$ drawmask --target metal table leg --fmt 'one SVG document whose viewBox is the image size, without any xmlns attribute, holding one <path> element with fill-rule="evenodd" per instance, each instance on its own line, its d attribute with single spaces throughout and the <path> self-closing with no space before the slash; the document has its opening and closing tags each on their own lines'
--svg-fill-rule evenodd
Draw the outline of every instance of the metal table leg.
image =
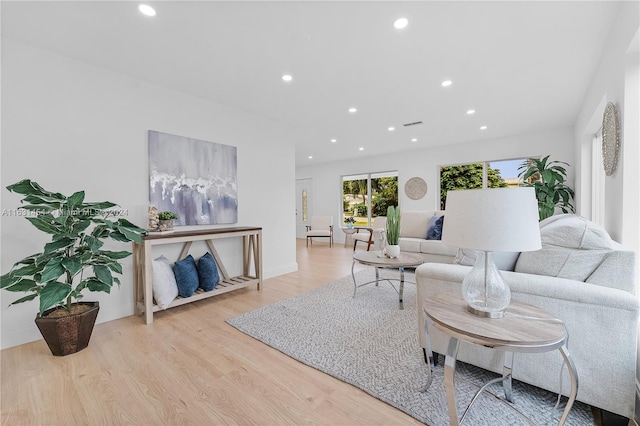
<svg viewBox="0 0 640 426">
<path fill-rule="evenodd" d="M 503 388 L 506 400 L 513 403 L 512 388 L 512 373 L 514 353 L 513 352 L 505 351 L 503 354 Z"/>
<path fill-rule="evenodd" d="M 356 297 L 357 285 L 354 273 L 354 268 L 356 263 L 355 259 L 352 264 L 351 271 L 351 273 L 353 281 L 354 286 L 354 290 L 352 298 L 354 298 Z"/>
<path fill-rule="evenodd" d="M 577 393 L 578 389 L 578 380 L 577 371 L 574 363 L 565 344 L 559 348 L 559 350 L 563 357 L 565 364 L 567 365 L 570 376 L 571 382 L 571 392 L 569 398 L 567 402 L 561 418 L 559 422 L 559 426 L 563 426 L 567 419 L 571 408 L 576 398 Z"/>
<path fill-rule="evenodd" d="M 400 274 L 399 295 L 399 301 L 400 309 L 402 310 L 404 309 L 403 304 L 403 299 L 404 279 L 404 267 L 400 267 L 399 270 Z"/>
<path fill-rule="evenodd" d="M 459 426 L 455 393 L 455 384 L 454 380 L 456 364 L 456 360 L 459 343 L 458 339 L 451 337 L 449 341 L 448 347 L 445 359 L 444 374 L 445 387 L 446 391 L 449 416 L 450 420 L 450 426 Z"/>
<path fill-rule="evenodd" d="M 428 373 L 427 382 L 423 388 L 421 388 L 420 392 L 426 392 L 430 386 L 433 380 L 433 371 L 435 367 L 435 362 L 431 344 L 430 339 L 428 328 L 431 320 L 429 319 L 427 315 L 423 312 L 424 335 L 426 344 L 425 352 L 427 359 L 428 364 L 427 369 Z"/>
</svg>

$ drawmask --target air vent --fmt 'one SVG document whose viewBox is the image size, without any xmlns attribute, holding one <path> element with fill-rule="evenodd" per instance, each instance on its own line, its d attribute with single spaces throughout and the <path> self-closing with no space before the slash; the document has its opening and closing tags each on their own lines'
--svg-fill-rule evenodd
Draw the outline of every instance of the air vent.
<svg viewBox="0 0 640 426">
<path fill-rule="evenodd" d="M 404 127 L 406 127 L 418 125 L 422 124 L 422 121 L 418 121 L 414 122 L 403 124 Z"/>
</svg>

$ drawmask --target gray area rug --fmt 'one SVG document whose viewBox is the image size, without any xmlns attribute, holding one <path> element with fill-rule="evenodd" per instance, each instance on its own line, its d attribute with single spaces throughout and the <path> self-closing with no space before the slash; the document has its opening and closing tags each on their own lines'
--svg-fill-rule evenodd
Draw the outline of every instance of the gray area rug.
<svg viewBox="0 0 640 426">
<path fill-rule="evenodd" d="M 426 382 L 427 370 L 418 338 L 415 284 L 405 284 L 404 310 L 399 310 L 398 297 L 393 287 L 385 282 L 379 286 L 369 285 L 359 288 L 356 299 L 352 299 L 353 287 L 351 275 L 300 295 L 229 319 L 228 323 L 243 332 L 301 362 L 357 387 L 430 426 L 449 425 L 443 377 L 442 357 L 435 371 L 433 382 L 427 392 L 420 391 Z M 563 397 L 559 408 L 554 408 L 558 395 L 514 380 L 514 405 L 503 401 L 500 383 L 489 387 L 491 394 L 483 392 L 469 412 L 464 424 L 477 426 L 514 425 L 529 424 L 521 412 L 540 425 L 557 424 L 567 399 Z M 498 375 L 458 361 L 456 373 L 456 392 L 459 414 L 482 385 Z M 566 424 L 578 426 L 594 425 L 595 421 L 589 406 L 576 401 Z M 355 275 L 359 283 L 373 280 L 373 269 L 361 271 Z M 406 280 L 414 282 L 414 274 L 407 273 Z M 384 275 L 393 276 L 394 271 L 384 271 Z"/>
</svg>

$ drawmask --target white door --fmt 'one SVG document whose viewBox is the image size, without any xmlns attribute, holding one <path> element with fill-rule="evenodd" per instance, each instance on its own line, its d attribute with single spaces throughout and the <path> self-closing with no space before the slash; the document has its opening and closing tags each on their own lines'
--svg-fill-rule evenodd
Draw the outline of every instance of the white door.
<svg viewBox="0 0 640 426">
<path fill-rule="evenodd" d="M 296 238 L 306 238 L 306 226 L 309 222 L 312 212 L 312 192 L 313 180 L 309 178 L 310 179 L 300 179 L 296 180 Z"/>
</svg>

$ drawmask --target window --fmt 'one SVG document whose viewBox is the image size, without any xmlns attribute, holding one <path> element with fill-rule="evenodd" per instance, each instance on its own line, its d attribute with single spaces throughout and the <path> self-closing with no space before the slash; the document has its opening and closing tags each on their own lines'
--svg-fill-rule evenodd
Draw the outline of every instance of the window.
<svg viewBox="0 0 640 426">
<path fill-rule="evenodd" d="M 380 216 L 385 216 L 388 206 L 398 206 L 398 174 L 396 170 L 391 172 L 382 172 L 343 176 L 342 183 L 343 221 L 345 217 L 353 216 L 356 220 L 355 225 L 365 226 L 369 226 L 375 217 Z"/>
<path fill-rule="evenodd" d="M 518 168 L 526 159 L 520 159 L 502 160 L 487 162 L 482 162 L 466 164 L 460 164 L 440 167 L 440 209 L 445 211 L 446 199 L 446 195 L 449 190 L 489 188 L 508 187 L 517 187 L 522 186 L 522 179 L 518 177 Z"/>
<path fill-rule="evenodd" d="M 594 222 L 604 226 L 605 212 L 605 173 L 603 164 L 602 145 L 602 129 L 599 129 L 597 133 L 594 136 L 592 143 L 592 170 L 591 201 L 592 205 L 591 212 L 591 220 Z"/>
</svg>

